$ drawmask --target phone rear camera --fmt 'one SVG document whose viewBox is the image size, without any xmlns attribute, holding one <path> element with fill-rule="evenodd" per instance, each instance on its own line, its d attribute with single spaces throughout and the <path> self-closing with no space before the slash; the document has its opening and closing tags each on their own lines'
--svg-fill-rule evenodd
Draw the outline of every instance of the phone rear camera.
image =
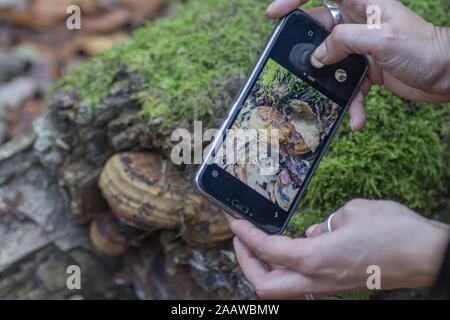
<svg viewBox="0 0 450 320">
<path fill-rule="evenodd" d="M 337 69 L 335 73 L 335 77 L 337 81 L 343 83 L 341 82 L 345 82 L 347 78 L 347 74 L 345 70 L 341 69 Z"/>
</svg>

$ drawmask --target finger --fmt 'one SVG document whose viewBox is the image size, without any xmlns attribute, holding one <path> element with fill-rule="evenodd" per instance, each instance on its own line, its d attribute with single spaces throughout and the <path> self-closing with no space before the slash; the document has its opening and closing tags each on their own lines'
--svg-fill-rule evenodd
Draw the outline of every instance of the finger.
<svg viewBox="0 0 450 320">
<path fill-rule="evenodd" d="M 318 7 L 306 10 L 305 12 L 325 26 L 327 29 L 331 30 L 334 26 L 333 18 L 329 9 L 325 7 L 321 6 L 323 7 Z"/>
<path fill-rule="evenodd" d="M 322 44 L 315 50 L 313 54 L 316 59 L 324 64 L 332 64 L 342 60 L 349 55 L 354 53 L 359 54 L 366 54 L 376 56 L 378 52 L 384 51 L 387 46 L 393 44 L 386 40 L 390 37 L 383 37 L 383 30 L 374 29 L 370 29 L 364 24 L 341 24 L 336 26 Z"/>
<path fill-rule="evenodd" d="M 328 232 L 327 227 L 327 223 L 326 221 L 321 223 L 310 227 L 306 232 L 306 235 L 310 238 L 312 238 L 323 234 Z"/>
<path fill-rule="evenodd" d="M 306 292 L 310 292 L 314 287 L 314 281 L 300 273 L 289 270 L 276 270 L 269 272 L 264 281 L 254 284 L 253 284 L 256 292 L 259 297 L 263 299 L 305 299 Z"/>
<path fill-rule="evenodd" d="M 326 220 L 321 223 L 310 226 L 305 232 L 308 237 L 311 238 L 330 232 L 328 230 L 328 217 Z M 330 227 L 332 231 L 334 231 L 338 229 L 342 226 L 343 222 L 343 216 L 340 208 L 339 210 L 335 212 L 330 221 Z"/>
<path fill-rule="evenodd" d="M 221 213 L 223 214 L 225 218 L 228 222 L 230 224 L 235 218 L 226 212 Z"/>
<path fill-rule="evenodd" d="M 267 271 L 263 262 L 258 259 L 253 252 L 242 243 L 236 236 L 233 240 L 236 255 L 244 275 L 253 286 L 258 296 L 262 299 L 286 299 L 298 297 L 304 298 L 303 288 L 308 285 L 307 278 L 296 272 L 285 269 L 279 269 L 272 271 Z"/>
<path fill-rule="evenodd" d="M 349 109 L 349 112 L 351 127 L 353 131 L 357 131 L 362 130 L 366 122 L 367 115 L 366 112 L 366 101 L 365 99 L 369 92 L 371 88 L 371 82 L 367 76 L 363 81 L 358 92 Z"/>
<path fill-rule="evenodd" d="M 233 220 L 230 225 L 231 230 L 238 236 L 241 241 L 261 259 L 266 262 L 278 265 L 282 265 L 294 269 L 299 265 L 299 258 L 307 244 L 306 239 L 293 239 L 283 236 L 269 235 L 260 230 L 247 221 L 243 220 Z"/>
<path fill-rule="evenodd" d="M 366 104 L 365 97 L 361 89 L 360 89 L 355 96 L 349 108 L 349 113 L 351 129 L 354 131 L 358 131 L 362 130 L 365 124 L 366 120 Z"/>
<path fill-rule="evenodd" d="M 237 259 L 245 276 L 254 286 L 261 281 L 267 276 L 268 272 L 265 267 L 263 263 L 259 260 L 257 258 L 237 237 L 234 237 L 233 242 Z"/>
<path fill-rule="evenodd" d="M 369 77 L 366 76 L 361 84 L 360 88 L 362 91 L 364 96 L 366 97 L 369 93 L 371 89 L 372 83 L 372 82 Z"/>
<path fill-rule="evenodd" d="M 308 237 L 312 237 L 318 234 L 319 232 L 317 231 L 316 233 L 316 228 L 320 226 L 323 223 L 316 223 L 318 224 L 314 224 L 309 227 L 308 228 L 305 232 L 305 235 Z"/>
<path fill-rule="evenodd" d="M 270 4 L 266 12 L 266 15 L 270 18 L 277 19 L 275 18 L 280 18 L 286 15 L 308 1 L 309 0 L 277 0 Z"/>
</svg>

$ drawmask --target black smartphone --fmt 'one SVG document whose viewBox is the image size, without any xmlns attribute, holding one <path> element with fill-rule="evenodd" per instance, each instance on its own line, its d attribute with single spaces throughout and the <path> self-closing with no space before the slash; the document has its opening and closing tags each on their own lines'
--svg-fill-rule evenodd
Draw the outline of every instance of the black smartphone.
<svg viewBox="0 0 450 320">
<path fill-rule="evenodd" d="M 301 10 L 295 10 L 279 22 L 259 59 L 228 112 L 209 148 L 196 176 L 196 183 L 201 192 L 233 216 L 245 218 L 267 233 L 276 234 L 283 232 L 302 196 L 368 69 L 368 63 L 365 56 L 353 54 L 333 65 L 322 66 L 311 59 L 311 53 L 330 33 L 325 27 Z"/>
</svg>

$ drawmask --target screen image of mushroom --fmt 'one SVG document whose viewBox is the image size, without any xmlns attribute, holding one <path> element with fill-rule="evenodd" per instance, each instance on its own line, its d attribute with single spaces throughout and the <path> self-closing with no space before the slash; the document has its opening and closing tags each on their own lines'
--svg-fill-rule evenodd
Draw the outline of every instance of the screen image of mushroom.
<svg viewBox="0 0 450 320">
<path fill-rule="evenodd" d="M 303 101 L 293 100 L 290 104 L 292 111 L 289 117 L 290 122 L 298 133 L 300 134 L 303 140 L 310 150 L 314 153 L 319 145 L 320 143 L 320 127 L 318 115 L 312 109 L 309 104 Z"/>
<path fill-rule="evenodd" d="M 288 211 L 299 189 L 298 187 L 299 183 L 298 182 L 298 178 L 288 169 L 283 169 L 278 176 L 274 189 L 274 194 L 277 204 L 284 210 Z"/>
<path fill-rule="evenodd" d="M 269 106 L 261 106 L 256 108 L 252 111 L 249 123 L 249 127 L 255 131 L 258 135 L 258 139 L 266 143 L 274 143 L 270 140 L 273 134 L 273 130 L 279 131 L 274 135 L 278 135 L 279 143 L 283 145 L 287 143 L 291 136 L 294 130 L 293 126 L 282 117 L 284 116 L 273 107 Z"/>
<path fill-rule="evenodd" d="M 232 148 L 234 152 L 235 158 L 233 162 L 229 163 L 223 167 L 226 171 L 271 201 L 275 202 L 273 195 L 273 189 L 277 178 L 277 174 L 279 170 L 279 163 L 274 164 L 270 162 L 266 154 L 270 147 L 269 145 L 262 141 L 257 140 L 256 137 L 251 137 L 251 141 L 242 141 L 242 143 L 238 143 L 238 139 L 233 136 L 227 136 L 226 148 Z M 230 132 L 234 132 L 239 133 L 239 130 Z"/>
<path fill-rule="evenodd" d="M 300 188 L 319 150 L 320 145 L 331 129 L 340 111 L 340 107 L 308 84 L 282 67 L 274 61 L 270 59 L 243 105 L 231 129 L 233 138 L 226 141 L 223 145 L 221 158 L 227 161 L 222 167 L 228 172 L 271 201 L 279 204 L 281 208 L 288 210 Z M 231 150 L 236 154 L 249 154 L 250 144 L 237 144 L 233 135 L 240 131 L 249 129 L 259 145 L 273 146 L 276 138 L 278 145 L 277 170 L 265 175 L 261 175 L 261 168 L 269 166 L 259 158 L 256 162 L 246 156 L 243 162 L 236 156 L 230 164 L 230 159 L 225 159 L 225 149 Z"/>
</svg>

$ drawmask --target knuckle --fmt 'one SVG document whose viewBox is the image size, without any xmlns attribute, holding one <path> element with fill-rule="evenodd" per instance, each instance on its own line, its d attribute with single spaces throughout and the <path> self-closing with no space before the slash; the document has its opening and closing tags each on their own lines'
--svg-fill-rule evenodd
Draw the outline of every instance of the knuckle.
<svg viewBox="0 0 450 320">
<path fill-rule="evenodd" d="M 309 249 L 301 247 L 301 246 L 299 243 L 297 246 L 296 242 L 293 242 L 292 251 L 292 256 L 291 256 L 293 264 L 296 265 L 300 265 L 303 259 L 308 256 L 307 250 L 308 252 L 309 250 Z"/>
<path fill-rule="evenodd" d="M 384 39 L 389 41 L 394 39 L 398 38 L 400 31 L 398 26 L 390 23 L 386 23 L 388 24 L 384 24 L 384 31 L 382 34 Z"/>
<path fill-rule="evenodd" d="M 303 250 L 298 250 L 298 254 L 297 254 L 296 258 L 298 262 L 298 267 L 300 272 L 307 275 L 311 275 L 317 272 L 320 267 L 321 262 L 321 258 L 319 252 L 322 252 L 318 246 L 314 241 L 310 241 L 301 249 Z"/>
<path fill-rule="evenodd" d="M 366 199 L 361 198 L 357 198 L 349 201 L 345 204 L 343 208 L 344 210 L 344 214 L 352 214 L 359 211 L 361 207 L 367 205 L 368 201 L 369 202 L 371 201 Z"/>
<path fill-rule="evenodd" d="M 386 48 L 390 47 L 399 40 L 400 37 L 402 32 L 399 26 L 394 24 L 386 23 L 388 24 L 383 24 L 383 29 L 377 32 L 380 42 L 378 46 L 380 48 Z M 377 50 L 377 52 L 378 56 L 383 55 L 385 52 L 385 50 Z"/>
<path fill-rule="evenodd" d="M 264 261 L 268 262 L 269 258 L 268 251 L 268 246 L 271 244 L 264 238 L 262 238 L 258 245 L 256 249 L 256 253 L 260 259 L 261 258 Z"/>
<path fill-rule="evenodd" d="M 373 30 L 373 38 L 376 45 L 372 47 L 369 53 L 376 60 L 380 60 L 382 61 L 388 59 L 391 54 L 391 50 L 389 49 L 397 43 L 402 32 L 400 26 L 389 23 L 382 23 L 382 30 Z"/>
<path fill-rule="evenodd" d="M 331 35 L 330 39 L 336 44 L 342 43 L 345 39 L 347 34 L 344 25 L 339 25 L 335 26 L 331 34 Z"/>
<path fill-rule="evenodd" d="M 310 256 L 307 258 L 302 260 L 300 264 L 299 265 L 300 272 L 306 275 L 313 275 L 318 273 L 321 268 L 320 257 L 318 256 Z"/>
</svg>

